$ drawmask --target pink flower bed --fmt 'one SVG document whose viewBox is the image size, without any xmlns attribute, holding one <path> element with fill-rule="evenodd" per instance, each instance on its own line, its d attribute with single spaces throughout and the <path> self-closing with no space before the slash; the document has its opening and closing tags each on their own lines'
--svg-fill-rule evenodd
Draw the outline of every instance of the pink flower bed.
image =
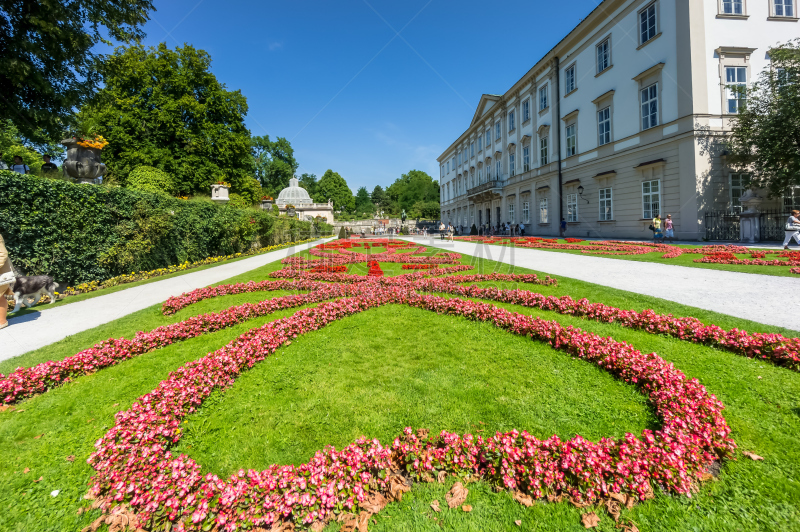
<svg viewBox="0 0 800 532">
<path fill-rule="evenodd" d="M 152 529 L 163 529 L 169 520 L 176 531 L 270 527 L 280 521 L 307 526 L 332 519 L 339 512 L 369 511 L 368 501 L 378 492 L 389 492 L 388 480 L 401 471 L 413 479 L 427 479 L 441 472 L 482 478 L 498 486 L 525 492 L 535 497 L 563 493 L 588 502 L 615 492 L 648 498 L 656 485 L 669 492 L 689 495 L 710 462 L 731 455 L 735 447 L 719 401 L 695 379 L 690 379 L 655 354 L 643 354 L 627 344 L 552 322 L 499 309 L 489 304 L 417 294 L 403 286 L 390 286 L 373 281 L 353 287 L 364 295 L 327 302 L 247 332 L 224 347 L 171 373 L 154 391 L 139 398 L 129 410 L 117 413 L 114 426 L 99 440 L 89 462 L 98 473 L 91 479 L 91 492 L 105 508 L 127 502 Z M 275 465 L 263 471 L 241 470 L 227 479 L 201 473 L 201 466 L 186 455 L 175 455 L 168 450 L 181 438 L 181 420 L 196 410 L 214 390 L 230 387 L 238 375 L 302 334 L 319 329 L 339 319 L 385 304 L 404 304 L 435 312 L 490 323 L 501 329 L 547 343 L 573 357 L 581 358 L 633 385 L 648 397 L 664 424 L 658 431 L 645 430 L 639 438 L 631 434 L 619 439 L 604 438 L 595 444 L 578 436 L 564 442 L 555 437 L 540 441 L 526 432 L 511 431 L 488 437 L 444 433 L 431 437 L 418 437 L 409 427 L 389 445 L 363 438 L 339 451 L 329 446 L 316 454 L 308 463 L 298 466 Z"/>
</svg>

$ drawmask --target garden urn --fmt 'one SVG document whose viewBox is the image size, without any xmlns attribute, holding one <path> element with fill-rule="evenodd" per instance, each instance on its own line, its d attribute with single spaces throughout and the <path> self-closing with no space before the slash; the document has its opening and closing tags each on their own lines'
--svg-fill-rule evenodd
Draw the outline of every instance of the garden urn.
<svg viewBox="0 0 800 532">
<path fill-rule="evenodd" d="M 271 199 L 262 199 L 261 202 L 261 209 L 264 210 L 270 210 L 272 206 L 273 203 Z"/>
<path fill-rule="evenodd" d="M 227 185 L 219 184 L 211 184 L 211 199 L 216 203 L 221 204 L 226 204 L 229 200 L 229 188 Z"/>
<path fill-rule="evenodd" d="M 63 165 L 65 172 L 79 183 L 86 184 L 93 184 L 97 178 L 103 176 L 106 171 L 106 167 L 101 161 L 101 148 L 86 147 L 79 145 L 79 140 L 75 138 L 61 140 L 61 144 L 65 145 L 67 149 L 67 158 Z"/>
</svg>

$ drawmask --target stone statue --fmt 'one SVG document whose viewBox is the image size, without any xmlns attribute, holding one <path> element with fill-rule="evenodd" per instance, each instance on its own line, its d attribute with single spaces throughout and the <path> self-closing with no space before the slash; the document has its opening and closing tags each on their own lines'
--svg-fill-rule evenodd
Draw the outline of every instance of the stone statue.
<svg viewBox="0 0 800 532">
<path fill-rule="evenodd" d="M 100 149 L 80 146 L 77 138 L 63 139 L 60 143 L 67 147 L 67 159 L 63 165 L 65 172 L 71 177 L 77 180 L 77 182 L 91 184 L 99 177 L 105 174 L 106 170 L 106 166 L 101 162 Z"/>
</svg>

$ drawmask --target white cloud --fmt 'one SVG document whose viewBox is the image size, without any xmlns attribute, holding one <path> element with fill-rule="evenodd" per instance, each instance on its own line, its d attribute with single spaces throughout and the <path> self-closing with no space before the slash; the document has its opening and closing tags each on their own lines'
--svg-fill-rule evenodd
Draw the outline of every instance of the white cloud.
<svg viewBox="0 0 800 532">
<path fill-rule="evenodd" d="M 273 42 L 268 45 L 268 50 L 270 51 L 274 51 L 279 50 L 283 48 L 283 42 Z"/>
</svg>

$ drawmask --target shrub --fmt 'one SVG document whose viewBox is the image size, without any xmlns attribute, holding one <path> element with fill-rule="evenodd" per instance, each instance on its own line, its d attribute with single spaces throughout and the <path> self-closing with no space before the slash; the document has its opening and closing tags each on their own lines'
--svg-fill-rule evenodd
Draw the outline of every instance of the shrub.
<svg viewBox="0 0 800 532">
<path fill-rule="evenodd" d="M 0 210 L 1 230 L 15 267 L 28 274 L 48 274 L 67 284 L 102 280 L 136 270 L 152 270 L 187 261 L 194 262 L 213 256 L 233 254 L 256 248 L 318 236 L 315 227 L 308 222 L 276 217 L 265 211 L 215 204 L 210 201 L 186 201 L 159 194 L 155 194 L 124 188 L 81 185 L 0 171 Z"/>
<path fill-rule="evenodd" d="M 346 231 L 344 226 L 343 225 L 340 229 L 338 237 L 340 239 L 346 239 L 347 237 Z"/>
<path fill-rule="evenodd" d="M 478 230 L 475 224 L 474 223 L 471 227 L 470 231 L 470 235 L 478 235 Z"/>
<path fill-rule="evenodd" d="M 129 175 L 127 179 L 127 188 L 151 193 L 175 195 L 176 191 L 176 185 L 174 179 L 168 174 L 159 169 L 149 166 L 142 165 L 135 168 Z"/>
</svg>

